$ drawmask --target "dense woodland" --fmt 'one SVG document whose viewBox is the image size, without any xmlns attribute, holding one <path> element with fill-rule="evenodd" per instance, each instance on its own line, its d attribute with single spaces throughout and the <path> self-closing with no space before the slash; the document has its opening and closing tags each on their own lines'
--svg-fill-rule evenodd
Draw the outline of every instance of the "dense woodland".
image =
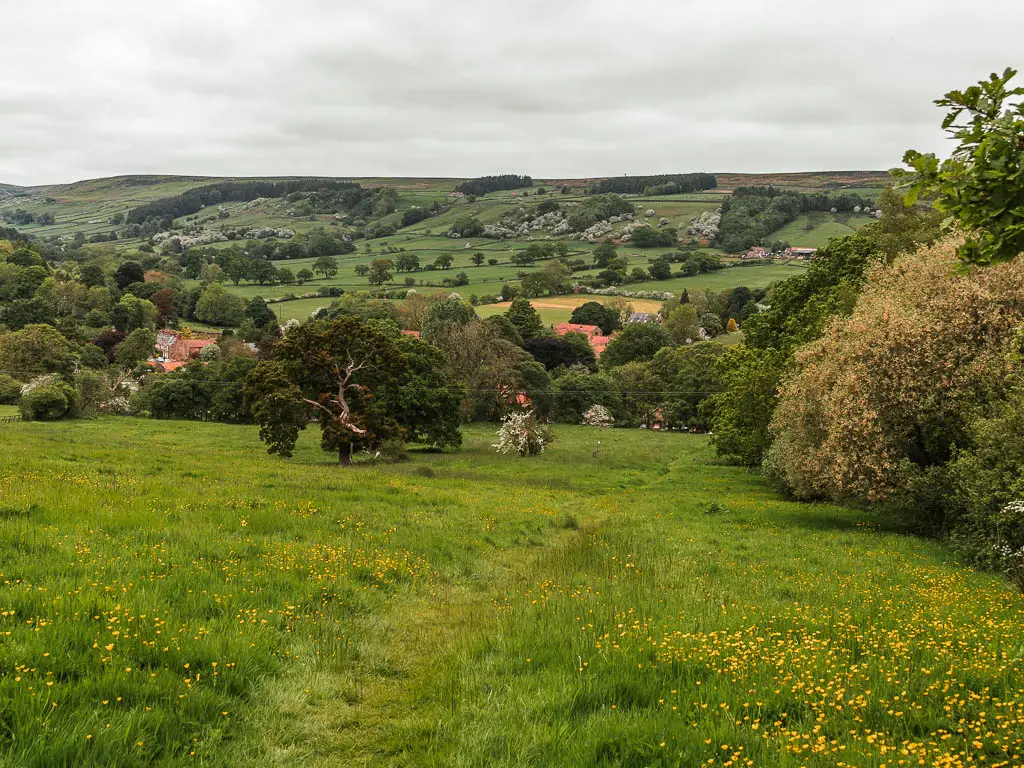
<svg viewBox="0 0 1024 768">
<path fill-rule="evenodd" d="M 506 190 L 513 190 L 530 187 L 533 183 L 531 177 L 526 175 L 506 174 L 480 177 L 456 184 L 455 191 L 468 195 L 480 196 L 492 192 Z"/>
<path fill-rule="evenodd" d="M 713 173 L 690 173 L 688 174 L 669 174 L 650 176 L 627 176 L 605 179 L 597 183 L 591 190 L 596 194 L 610 193 L 629 194 L 640 194 L 650 196 L 698 192 L 717 188 L 717 180 Z"/>
</svg>

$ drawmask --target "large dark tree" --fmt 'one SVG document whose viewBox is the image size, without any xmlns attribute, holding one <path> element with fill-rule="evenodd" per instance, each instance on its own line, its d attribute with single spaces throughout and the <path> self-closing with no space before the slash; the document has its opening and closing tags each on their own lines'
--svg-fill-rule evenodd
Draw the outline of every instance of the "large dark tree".
<svg viewBox="0 0 1024 768">
<path fill-rule="evenodd" d="M 135 262 L 127 261 L 120 265 L 115 273 L 115 280 L 118 288 L 122 290 L 132 283 L 141 283 L 145 281 L 144 271 L 141 265 Z"/>
<path fill-rule="evenodd" d="M 323 450 L 337 452 L 340 464 L 349 464 L 354 451 L 378 449 L 385 441 L 398 440 L 426 443 L 440 447 L 460 445 L 462 439 L 458 429 L 460 396 L 441 373 L 442 358 L 438 350 L 421 341 L 401 335 L 394 324 L 345 316 L 330 320 L 308 322 L 286 333 L 247 379 L 245 393 L 269 453 L 291 456 L 300 431 L 314 419 L 321 425 Z"/>
<path fill-rule="evenodd" d="M 526 339 L 524 343 L 524 349 L 528 352 L 549 371 L 561 367 L 568 368 L 578 364 L 596 371 L 596 360 L 594 352 L 585 336 L 581 334 L 568 334 L 564 336 L 543 336 Z"/>
<path fill-rule="evenodd" d="M 588 301 L 573 310 L 570 320 L 572 324 L 594 325 L 600 327 L 603 334 L 608 335 L 621 327 L 619 313 L 597 301 Z"/>
</svg>

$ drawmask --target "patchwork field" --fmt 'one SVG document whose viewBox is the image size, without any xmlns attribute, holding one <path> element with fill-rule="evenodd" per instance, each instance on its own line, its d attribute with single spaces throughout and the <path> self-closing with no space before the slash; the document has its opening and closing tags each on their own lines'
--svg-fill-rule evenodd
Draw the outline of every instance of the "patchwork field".
<svg viewBox="0 0 1024 768">
<path fill-rule="evenodd" d="M 934 543 L 899 534 L 871 512 L 784 501 L 749 471 L 715 464 L 703 436 L 562 426 L 546 455 L 524 460 L 494 455 L 492 426 L 472 426 L 459 453 L 416 454 L 408 464 L 338 469 L 306 433 L 293 460 L 267 457 L 250 427 L 121 419 L 2 426 L 7 449 L 0 458 L 0 763 L 13 766 L 245 765 L 314 766 L 392 765 L 773 766 L 1019 765 L 1024 758 L 1024 600 L 995 577 L 965 571 Z"/>
</svg>

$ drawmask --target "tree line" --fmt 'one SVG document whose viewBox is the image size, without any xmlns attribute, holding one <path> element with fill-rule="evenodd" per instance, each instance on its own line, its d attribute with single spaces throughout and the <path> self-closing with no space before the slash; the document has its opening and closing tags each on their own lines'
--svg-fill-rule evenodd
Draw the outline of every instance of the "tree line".
<svg viewBox="0 0 1024 768">
<path fill-rule="evenodd" d="M 205 207 L 225 202 L 248 202 L 262 197 L 275 198 L 298 192 L 325 190 L 332 192 L 359 188 L 358 183 L 342 181 L 315 179 L 302 179 L 289 181 L 228 181 L 202 186 L 174 196 L 158 199 L 132 209 L 127 213 L 126 224 L 143 224 L 148 218 L 173 219 L 194 214 Z"/>
<path fill-rule="evenodd" d="M 468 195 L 481 196 L 490 192 L 505 190 L 512 190 L 531 187 L 533 183 L 532 177 L 526 175 L 504 174 L 479 177 L 459 183 L 454 187 L 455 191 Z"/>
<path fill-rule="evenodd" d="M 713 173 L 689 173 L 687 174 L 667 174 L 648 176 L 626 176 L 604 179 L 590 189 L 593 194 L 615 193 L 624 194 L 663 195 L 698 192 L 717 188 L 717 180 Z"/>
</svg>

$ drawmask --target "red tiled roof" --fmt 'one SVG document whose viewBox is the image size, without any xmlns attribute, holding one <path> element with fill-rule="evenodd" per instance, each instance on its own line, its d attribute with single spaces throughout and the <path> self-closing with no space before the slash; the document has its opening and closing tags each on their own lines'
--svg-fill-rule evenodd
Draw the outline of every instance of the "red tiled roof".
<svg viewBox="0 0 1024 768">
<path fill-rule="evenodd" d="M 402 330 L 401 333 L 405 335 L 411 336 L 415 338 L 421 338 L 421 332 L 414 330 Z"/>
<path fill-rule="evenodd" d="M 554 326 L 555 332 L 560 336 L 570 332 L 580 333 L 589 337 L 599 336 L 601 332 L 599 327 L 594 325 L 566 323 Z"/>
</svg>

